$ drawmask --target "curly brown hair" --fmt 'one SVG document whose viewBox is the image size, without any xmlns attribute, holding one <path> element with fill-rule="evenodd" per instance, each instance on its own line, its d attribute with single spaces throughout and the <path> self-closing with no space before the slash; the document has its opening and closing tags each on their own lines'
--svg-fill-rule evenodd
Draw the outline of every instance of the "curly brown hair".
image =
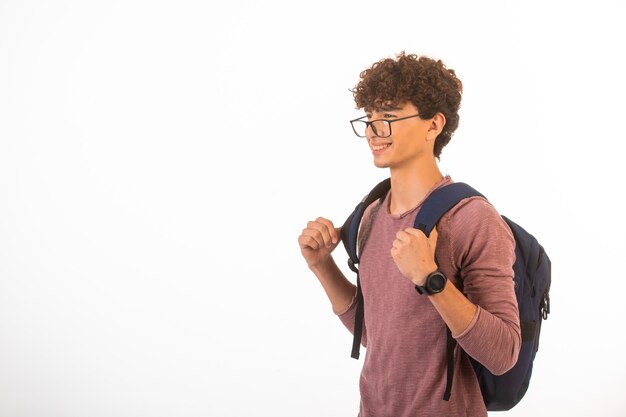
<svg viewBox="0 0 626 417">
<path fill-rule="evenodd" d="M 458 111 L 461 103 L 462 85 L 453 69 L 448 69 L 442 61 L 412 54 L 406 55 L 404 51 L 397 55 L 396 59 L 386 58 L 375 63 L 369 68 L 361 72 L 359 82 L 352 91 L 356 105 L 358 109 L 371 110 L 378 107 L 383 103 L 397 104 L 407 101 L 412 103 L 417 107 L 421 118 L 425 120 L 433 117 L 436 113 L 440 112 L 446 117 L 446 122 L 442 131 L 436 138 L 434 146 L 434 156 L 439 159 L 443 147 L 447 145 L 459 123 Z"/>
</svg>

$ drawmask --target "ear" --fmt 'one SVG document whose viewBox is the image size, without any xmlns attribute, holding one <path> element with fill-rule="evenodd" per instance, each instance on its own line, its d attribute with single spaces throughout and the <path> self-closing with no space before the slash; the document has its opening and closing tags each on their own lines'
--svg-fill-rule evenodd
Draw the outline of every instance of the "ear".
<svg viewBox="0 0 626 417">
<path fill-rule="evenodd" d="M 429 128 L 427 134 L 427 140 L 434 142 L 437 137 L 441 132 L 446 124 L 446 119 L 442 112 L 438 112 L 430 119 L 430 123 Z"/>
</svg>

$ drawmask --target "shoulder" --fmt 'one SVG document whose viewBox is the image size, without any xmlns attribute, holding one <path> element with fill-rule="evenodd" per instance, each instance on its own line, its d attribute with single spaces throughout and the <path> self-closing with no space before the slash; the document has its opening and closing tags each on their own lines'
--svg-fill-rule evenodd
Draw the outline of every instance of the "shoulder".
<svg viewBox="0 0 626 417">
<path fill-rule="evenodd" d="M 488 201 L 482 197 L 471 197 L 463 200 L 451 209 L 444 216 L 453 228 L 464 230 L 493 229 L 493 228 L 502 229 L 512 235 L 508 226 L 496 208 Z"/>
<path fill-rule="evenodd" d="M 509 227 L 495 207 L 485 199 L 481 197 L 471 197 L 463 200 L 444 215 L 442 221 L 448 235 L 450 245 L 457 257 L 464 258 L 470 252 L 482 252 L 481 248 L 497 248 L 501 250 L 514 251 L 514 237 Z"/>
</svg>

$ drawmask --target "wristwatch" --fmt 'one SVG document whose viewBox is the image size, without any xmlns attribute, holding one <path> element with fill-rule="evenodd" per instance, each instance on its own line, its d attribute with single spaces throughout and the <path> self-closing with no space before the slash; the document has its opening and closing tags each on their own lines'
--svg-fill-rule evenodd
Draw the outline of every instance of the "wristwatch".
<svg viewBox="0 0 626 417">
<path fill-rule="evenodd" d="M 415 288 L 418 293 L 423 295 L 424 294 L 431 295 L 439 293 L 443 290 L 446 284 L 447 278 L 443 273 L 439 271 L 435 271 L 426 277 L 425 285 L 421 286 L 415 285 Z"/>
</svg>

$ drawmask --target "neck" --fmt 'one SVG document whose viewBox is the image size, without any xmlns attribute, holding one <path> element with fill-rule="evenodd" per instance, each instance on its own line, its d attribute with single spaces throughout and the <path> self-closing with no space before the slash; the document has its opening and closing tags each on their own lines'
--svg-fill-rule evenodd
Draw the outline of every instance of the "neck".
<svg viewBox="0 0 626 417">
<path fill-rule="evenodd" d="M 441 181 L 443 177 L 433 157 L 427 161 L 423 161 L 417 168 L 409 169 L 391 169 L 391 191 L 390 212 L 394 215 L 400 215 L 408 211 L 417 205 L 435 185 Z"/>
</svg>

